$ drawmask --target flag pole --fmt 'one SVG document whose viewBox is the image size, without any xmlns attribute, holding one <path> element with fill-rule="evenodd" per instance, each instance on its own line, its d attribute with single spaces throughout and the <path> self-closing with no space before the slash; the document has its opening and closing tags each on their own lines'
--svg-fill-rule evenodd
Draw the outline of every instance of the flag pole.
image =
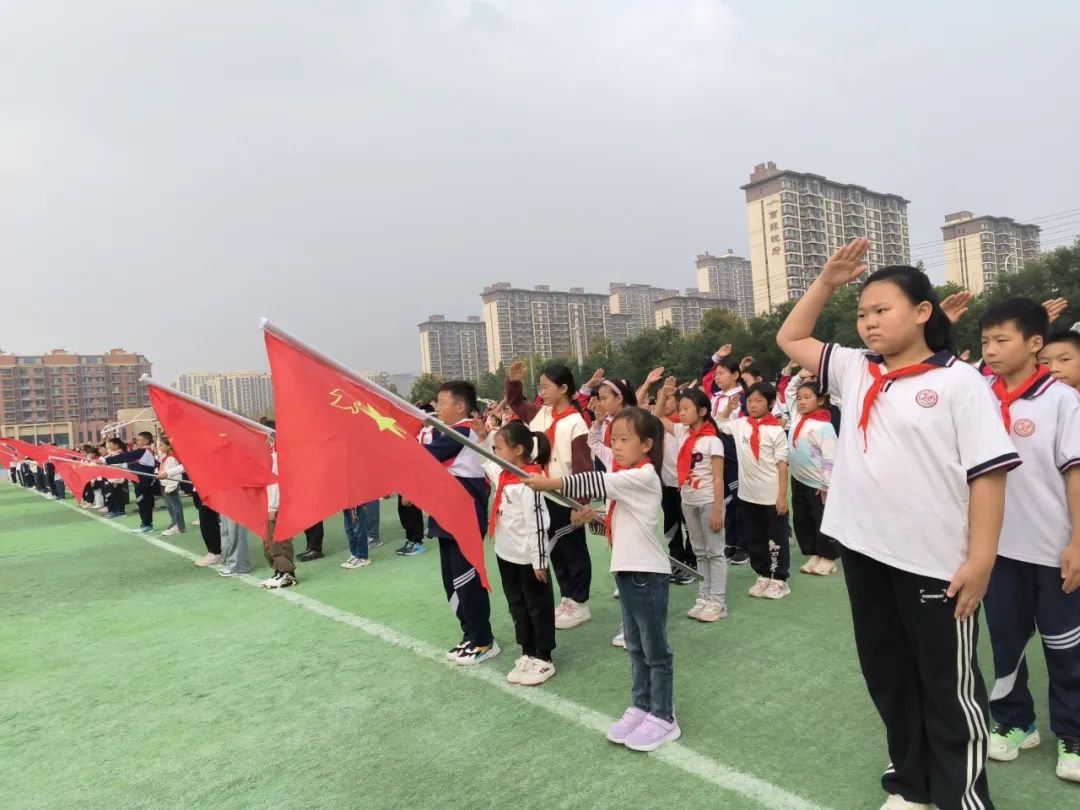
<svg viewBox="0 0 1080 810">
<path fill-rule="evenodd" d="M 164 391 L 171 395 L 184 400 L 190 403 L 204 408 L 214 413 L 271 436 L 275 433 L 274 429 L 252 420 L 229 411 L 181 391 L 156 381 L 145 373 L 139 380 L 149 387 L 155 387 Z"/>
<path fill-rule="evenodd" d="M 61 457 L 51 456 L 47 458 L 50 461 L 58 460 L 82 467 L 87 467 L 100 468 L 102 473 L 101 478 L 107 478 L 110 471 L 115 470 L 146 478 L 159 479 L 156 474 L 140 472 L 115 465 L 102 464 Z"/>
<path fill-rule="evenodd" d="M 260 322 L 260 329 L 286 341 L 345 376 L 358 385 L 393 403 L 427 425 L 522 479 L 529 477 L 528 473 L 509 462 L 499 457 L 490 450 L 442 422 L 432 414 L 428 414 L 397 395 L 339 362 L 263 317 Z M 587 507 L 558 493 L 544 492 L 544 496 L 557 503 L 576 511 L 584 511 Z M 668 556 L 672 565 L 699 580 L 705 579 L 696 570 Z"/>
</svg>

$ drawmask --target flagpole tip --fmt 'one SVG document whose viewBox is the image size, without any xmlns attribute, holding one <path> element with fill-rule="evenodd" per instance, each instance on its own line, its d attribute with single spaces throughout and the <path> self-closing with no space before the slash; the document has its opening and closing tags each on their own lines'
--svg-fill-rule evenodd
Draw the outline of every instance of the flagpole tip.
<svg viewBox="0 0 1080 810">
<path fill-rule="evenodd" d="M 259 321 L 259 328 L 264 330 L 269 324 L 269 319 L 265 317 L 261 317 Z"/>
<path fill-rule="evenodd" d="M 144 373 L 144 374 L 140 376 L 139 381 L 144 384 L 147 384 L 151 379 L 149 374 Z"/>
</svg>

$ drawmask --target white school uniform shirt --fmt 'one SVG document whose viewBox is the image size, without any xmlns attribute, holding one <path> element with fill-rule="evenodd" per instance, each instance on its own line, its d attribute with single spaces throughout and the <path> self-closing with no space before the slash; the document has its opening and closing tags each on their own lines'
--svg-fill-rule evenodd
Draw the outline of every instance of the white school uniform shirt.
<svg viewBox="0 0 1080 810">
<path fill-rule="evenodd" d="M 720 432 L 733 436 L 736 447 L 738 466 L 738 499 L 753 504 L 774 506 L 779 498 L 779 463 L 786 463 L 788 458 L 788 443 L 786 433 L 781 425 L 759 425 L 760 443 L 759 458 L 754 457 L 750 444 L 753 429 L 746 416 L 718 424 Z"/>
<path fill-rule="evenodd" d="M 279 509 L 280 495 L 280 485 L 276 483 L 267 486 L 266 489 L 268 501 L 268 512 L 275 512 Z M 272 473 L 276 476 L 278 472 L 277 453 L 273 450 L 271 454 L 272 464 Z"/>
<path fill-rule="evenodd" d="M 1029 391 L 1010 405 L 1010 436 L 1023 463 L 1007 478 L 1005 515 L 997 554 L 1014 560 L 1058 568 L 1061 563 L 1061 556 L 1071 539 L 1072 526 L 1066 493 L 1065 472 L 1080 465 L 1080 394 L 1067 385 L 1057 381 L 1048 372 Z M 985 378 L 992 385 L 995 377 Z"/>
<path fill-rule="evenodd" d="M 740 417 L 740 407 L 736 406 L 729 415 L 725 418 L 724 413 L 731 398 L 741 398 L 743 391 L 741 386 L 737 385 L 726 391 L 719 392 L 713 395 L 712 400 L 712 414 L 714 418 L 718 423 L 722 421 L 733 421 Z"/>
<path fill-rule="evenodd" d="M 662 485 L 666 487 L 678 488 L 678 482 L 677 463 L 680 444 L 677 438 L 665 430 L 663 442 L 663 460 L 661 474 Z"/>
<path fill-rule="evenodd" d="M 635 572 L 670 574 L 671 568 L 666 552 L 661 546 L 658 537 L 658 519 L 662 498 L 661 481 L 651 464 L 611 473 L 590 472 L 577 474 L 564 479 L 563 492 L 569 497 L 608 501 L 607 507 L 610 511 L 612 499 L 617 502 L 612 519 L 612 552 L 610 573 Z"/>
<path fill-rule="evenodd" d="M 679 490 L 684 503 L 697 506 L 714 504 L 716 500 L 712 462 L 715 457 L 724 458 L 724 448 L 719 436 L 699 436 L 695 441 L 689 478 Z M 690 437 L 690 428 L 682 424 L 674 424 L 674 436 L 678 449 L 676 453 L 676 465 L 678 453 Z M 723 489 L 723 480 L 719 484 Z"/>
<path fill-rule="evenodd" d="M 575 412 L 559 420 L 555 430 L 555 440 L 552 444 L 552 450 L 548 468 L 550 477 L 565 477 L 572 474 L 572 444 L 575 439 L 588 436 L 589 429 L 581 413 Z M 550 406 L 543 406 L 529 424 L 530 431 L 546 433 L 552 422 L 552 410 Z"/>
<path fill-rule="evenodd" d="M 496 515 L 494 542 L 496 555 L 504 561 L 520 565 L 528 565 L 536 569 L 546 569 L 548 564 L 548 531 L 550 523 L 546 501 L 542 494 L 531 490 L 520 482 L 507 485 L 502 491 L 499 503 L 493 503 L 491 507 Z M 485 458 L 482 463 L 484 471 L 491 483 L 493 492 L 497 491 L 497 484 L 504 469 Z"/>
<path fill-rule="evenodd" d="M 839 433 L 831 483 L 821 531 L 848 548 L 901 570 L 949 582 L 967 558 L 969 483 L 979 476 L 1019 466 L 1020 458 L 1004 430 L 999 408 L 980 374 L 944 350 L 925 361 L 938 367 L 922 374 L 891 381 L 878 396 L 869 419 L 865 451 L 863 431 L 858 428 L 863 400 L 873 381 L 868 363 L 881 363 L 882 358 L 866 351 L 825 344 L 821 354 L 819 378 L 826 391 L 838 391 L 848 405 L 846 429 Z"/>
<path fill-rule="evenodd" d="M 162 492 L 169 493 L 175 492 L 178 488 L 181 480 L 182 467 L 176 458 L 171 455 L 167 455 L 162 459 L 161 464 L 162 470 L 166 473 L 168 477 L 162 481 Z"/>
<path fill-rule="evenodd" d="M 594 459 L 602 464 L 609 471 L 613 469 L 614 458 L 612 450 L 603 443 L 603 436 L 605 428 L 606 420 L 594 420 L 587 434 L 587 440 L 589 447 Z"/>
</svg>

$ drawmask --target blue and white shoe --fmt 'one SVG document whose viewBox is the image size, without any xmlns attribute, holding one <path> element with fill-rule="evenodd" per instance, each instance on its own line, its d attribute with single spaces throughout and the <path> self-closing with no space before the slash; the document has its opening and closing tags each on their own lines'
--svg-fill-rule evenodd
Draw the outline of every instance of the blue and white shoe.
<svg viewBox="0 0 1080 810">
<path fill-rule="evenodd" d="M 406 547 L 403 552 L 403 556 L 409 557 L 423 555 L 426 551 L 426 546 L 422 543 L 417 543 L 413 541 L 406 542 Z"/>
<path fill-rule="evenodd" d="M 501 651 L 497 643 L 493 640 L 491 644 L 485 647 L 471 646 L 466 649 L 453 659 L 453 663 L 463 666 L 471 666 L 479 664 L 498 655 Z"/>
<path fill-rule="evenodd" d="M 137 533 L 145 534 L 149 534 L 153 532 L 153 525 L 143 525 L 136 529 Z"/>
</svg>

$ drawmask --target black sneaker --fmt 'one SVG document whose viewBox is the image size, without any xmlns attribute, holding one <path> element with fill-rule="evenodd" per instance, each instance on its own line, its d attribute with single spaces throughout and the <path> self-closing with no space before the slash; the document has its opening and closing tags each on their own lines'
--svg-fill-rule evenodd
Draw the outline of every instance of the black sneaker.
<svg viewBox="0 0 1080 810">
<path fill-rule="evenodd" d="M 404 556 L 408 550 L 412 547 L 414 541 L 407 541 L 404 545 L 396 550 L 395 553 L 400 556 Z"/>
<path fill-rule="evenodd" d="M 736 550 L 734 554 L 728 557 L 728 563 L 732 565 L 745 565 L 749 563 L 749 556 L 748 552 L 741 550 Z"/>
<path fill-rule="evenodd" d="M 678 570 L 672 574 L 671 582 L 678 585 L 687 585 L 694 584 L 695 578 L 687 572 L 680 570 Z"/>
<path fill-rule="evenodd" d="M 324 553 L 320 550 L 313 550 L 309 549 L 297 556 L 297 559 L 302 562 L 312 561 L 324 557 Z"/>
</svg>

